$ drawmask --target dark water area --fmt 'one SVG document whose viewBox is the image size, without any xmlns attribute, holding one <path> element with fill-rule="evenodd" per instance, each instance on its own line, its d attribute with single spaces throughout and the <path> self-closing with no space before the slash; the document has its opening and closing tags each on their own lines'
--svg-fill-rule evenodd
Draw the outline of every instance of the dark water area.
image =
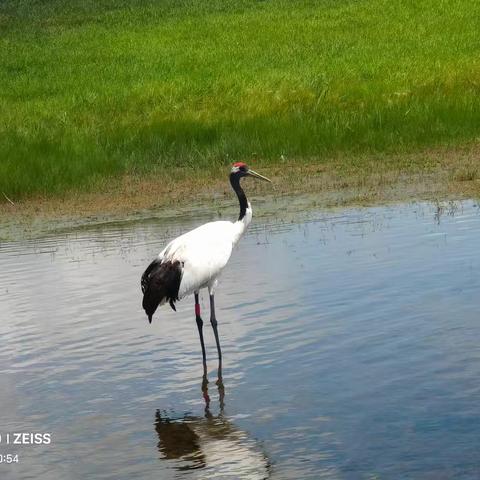
<svg viewBox="0 0 480 480">
<path fill-rule="evenodd" d="M 480 213 L 475 202 L 465 202 L 441 207 L 425 204 L 310 212 L 294 222 L 279 215 L 255 219 L 222 275 L 216 296 L 217 314 L 224 358 L 223 381 L 217 384 L 216 347 L 211 327 L 205 322 L 209 383 L 204 382 L 192 298 L 182 299 L 176 313 L 163 306 L 150 326 L 141 308 L 140 273 L 170 238 L 219 215 L 213 213 L 200 219 L 144 220 L 82 228 L 38 239 L 0 244 L 0 435 L 0 455 L 18 454 L 18 464 L 0 463 L 0 479 L 264 479 L 471 479 L 480 477 L 480 284 L 479 279 Z M 6 445 L 7 432 L 50 432 L 50 445 Z M 208 320 L 208 294 L 201 294 L 202 307 Z"/>
</svg>

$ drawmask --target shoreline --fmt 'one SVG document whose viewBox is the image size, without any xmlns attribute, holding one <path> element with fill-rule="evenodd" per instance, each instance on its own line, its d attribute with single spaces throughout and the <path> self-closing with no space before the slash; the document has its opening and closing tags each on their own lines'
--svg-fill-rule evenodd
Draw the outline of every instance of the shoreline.
<svg viewBox="0 0 480 480">
<path fill-rule="evenodd" d="M 300 208 L 327 208 L 376 205 L 394 202 L 460 200 L 480 196 L 480 168 L 477 161 L 480 149 L 475 145 L 456 149 L 446 148 L 409 154 L 332 157 L 328 159 L 281 163 L 274 166 L 255 161 L 250 166 L 273 180 L 271 185 L 246 179 L 245 190 L 254 205 L 299 196 L 309 197 Z M 40 197 L 28 199 L 10 204 L 5 198 L 0 205 L 0 240 L 38 236 L 66 228 L 101 222 L 167 216 L 197 211 L 201 208 L 222 210 L 237 205 L 227 178 L 229 166 L 219 171 L 173 170 L 156 179 L 144 177 L 125 177 L 111 180 L 96 192 L 73 192 L 61 197 Z"/>
</svg>

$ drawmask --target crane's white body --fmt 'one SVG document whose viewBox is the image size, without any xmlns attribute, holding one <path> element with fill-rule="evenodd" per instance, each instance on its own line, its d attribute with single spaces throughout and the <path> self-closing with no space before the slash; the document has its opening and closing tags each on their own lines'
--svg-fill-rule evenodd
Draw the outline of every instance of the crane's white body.
<svg viewBox="0 0 480 480">
<path fill-rule="evenodd" d="M 252 219 L 252 210 L 249 202 L 245 216 L 236 222 L 222 221 L 209 222 L 186 233 L 174 239 L 160 253 L 158 258 L 162 261 L 181 262 L 182 268 L 182 276 L 178 294 L 179 299 L 207 287 L 212 295 L 214 291 L 218 277 L 230 258 L 233 249 L 246 230 Z"/>
</svg>

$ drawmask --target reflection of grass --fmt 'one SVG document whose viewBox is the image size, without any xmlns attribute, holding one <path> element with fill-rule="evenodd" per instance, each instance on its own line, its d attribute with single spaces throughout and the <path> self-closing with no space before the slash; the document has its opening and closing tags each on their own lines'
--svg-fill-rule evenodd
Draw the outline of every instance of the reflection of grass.
<svg viewBox="0 0 480 480">
<path fill-rule="evenodd" d="M 480 73 L 478 31 L 480 3 L 465 0 L 412 2 L 327 0 L 318 1 L 188 0 L 141 1 L 137 0 L 64 1 L 4 0 L 0 7 L 0 190 L 13 198 L 42 194 L 59 194 L 72 189 L 102 189 L 109 178 L 125 174 L 136 177 L 154 173 L 159 180 L 178 166 L 210 172 L 233 159 L 260 158 L 263 165 L 278 164 L 281 158 L 301 163 L 325 163 L 324 159 L 342 152 L 342 161 L 350 164 L 358 153 L 410 151 L 439 144 L 455 145 L 476 139 L 480 132 Z"/>
</svg>

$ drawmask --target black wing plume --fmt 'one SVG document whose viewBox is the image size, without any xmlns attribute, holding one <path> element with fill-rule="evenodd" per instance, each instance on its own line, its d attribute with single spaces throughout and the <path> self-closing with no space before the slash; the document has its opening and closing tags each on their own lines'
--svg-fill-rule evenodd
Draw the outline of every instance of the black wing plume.
<svg viewBox="0 0 480 480">
<path fill-rule="evenodd" d="M 146 269 L 141 278 L 141 287 L 144 295 L 142 305 L 148 317 L 150 324 L 153 315 L 159 305 L 163 300 L 168 301 L 172 309 L 176 310 L 174 302 L 178 300 L 178 293 L 182 276 L 182 269 L 180 261 L 163 261 L 159 259 L 155 259 Z"/>
</svg>

